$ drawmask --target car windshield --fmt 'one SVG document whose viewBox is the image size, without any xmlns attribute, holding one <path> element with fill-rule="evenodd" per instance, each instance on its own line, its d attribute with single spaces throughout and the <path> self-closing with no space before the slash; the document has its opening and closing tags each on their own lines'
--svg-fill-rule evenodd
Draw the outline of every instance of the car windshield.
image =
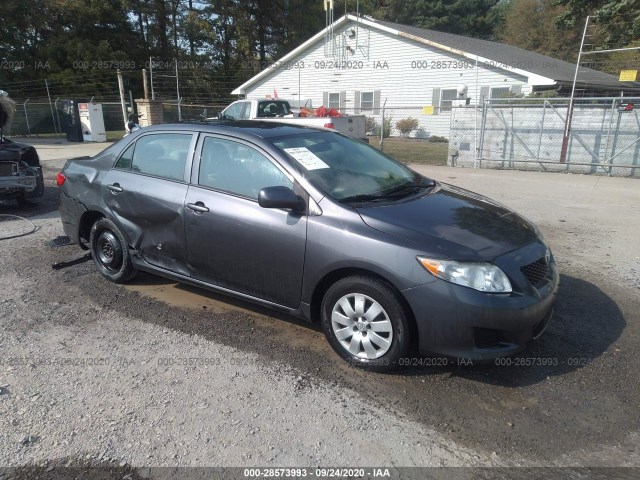
<svg viewBox="0 0 640 480">
<path fill-rule="evenodd" d="M 406 194 L 426 186 L 422 177 L 374 148 L 362 142 L 331 132 L 318 132 L 278 138 L 271 142 L 292 159 L 292 163 L 317 187 L 333 198 L 344 203 L 360 201 L 375 201 Z"/>
</svg>

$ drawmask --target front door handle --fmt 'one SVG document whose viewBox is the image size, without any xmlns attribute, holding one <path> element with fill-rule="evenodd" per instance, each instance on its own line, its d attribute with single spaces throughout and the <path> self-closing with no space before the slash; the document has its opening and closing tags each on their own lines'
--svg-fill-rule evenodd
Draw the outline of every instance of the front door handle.
<svg viewBox="0 0 640 480">
<path fill-rule="evenodd" d="M 209 212 L 209 208 L 204 205 L 204 203 L 199 201 L 200 202 L 193 203 L 189 203 L 188 202 L 187 207 L 197 213 L 204 213 Z"/>
<path fill-rule="evenodd" d="M 109 190 L 113 193 L 119 193 L 123 192 L 123 188 L 117 183 L 115 183 L 111 185 L 106 185 L 106 188 Z"/>
</svg>

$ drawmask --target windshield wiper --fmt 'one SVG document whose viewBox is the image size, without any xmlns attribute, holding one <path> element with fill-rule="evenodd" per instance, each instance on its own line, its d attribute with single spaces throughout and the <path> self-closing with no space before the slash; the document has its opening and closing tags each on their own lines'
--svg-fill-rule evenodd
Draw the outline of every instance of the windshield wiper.
<svg viewBox="0 0 640 480">
<path fill-rule="evenodd" d="M 432 188 L 436 185 L 435 181 L 431 180 L 426 183 L 419 183 L 409 182 L 375 194 L 360 194 L 347 197 L 340 200 L 341 203 L 355 203 L 362 202 L 387 200 L 391 198 L 402 196 L 421 190 Z"/>
<path fill-rule="evenodd" d="M 386 195 L 378 194 L 357 194 L 359 195 L 354 195 L 340 199 L 340 203 L 354 203 L 370 201 L 377 201 L 387 199 Z"/>
<path fill-rule="evenodd" d="M 402 195 L 406 193 L 412 193 L 416 191 L 435 187 L 435 181 L 431 180 L 426 183 L 419 183 L 411 182 L 399 185 L 383 192 L 379 195 L 386 197 L 393 197 L 398 195 Z"/>
</svg>

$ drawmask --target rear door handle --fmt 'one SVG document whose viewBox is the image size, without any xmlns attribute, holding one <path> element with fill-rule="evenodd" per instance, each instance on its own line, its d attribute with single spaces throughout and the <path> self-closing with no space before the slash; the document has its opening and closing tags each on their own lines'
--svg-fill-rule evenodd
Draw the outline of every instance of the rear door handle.
<svg viewBox="0 0 640 480">
<path fill-rule="evenodd" d="M 204 213 L 209 212 L 209 208 L 205 206 L 203 202 L 197 202 L 195 203 L 189 203 L 188 202 L 187 207 L 197 213 Z"/>
<path fill-rule="evenodd" d="M 123 192 L 123 188 L 117 183 L 110 185 L 106 185 L 106 188 L 112 192 L 113 193 L 119 193 Z"/>
</svg>

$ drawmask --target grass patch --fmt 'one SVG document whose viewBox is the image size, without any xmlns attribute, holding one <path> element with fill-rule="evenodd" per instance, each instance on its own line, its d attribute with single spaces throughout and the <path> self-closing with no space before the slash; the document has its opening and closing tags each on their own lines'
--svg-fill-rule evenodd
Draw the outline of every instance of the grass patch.
<svg viewBox="0 0 640 480">
<path fill-rule="evenodd" d="M 404 163 L 411 163 L 427 165 L 447 165 L 448 143 L 431 143 L 424 139 L 420 139 L 396 137 L 384 138 L 384 143 L 383 152 Z M 376 148 L 380 148 L 380 138 L 369 136 L 369 141 L 370 145 Z"/>
<path fill-rule="evenodd" d="M 117 131 L 106 131 L 106 138 L 108 142 L 114 142 L 120 139 L 125 135 L 126 131 L 124 130 L 119 130 Z"/>
</svg>

